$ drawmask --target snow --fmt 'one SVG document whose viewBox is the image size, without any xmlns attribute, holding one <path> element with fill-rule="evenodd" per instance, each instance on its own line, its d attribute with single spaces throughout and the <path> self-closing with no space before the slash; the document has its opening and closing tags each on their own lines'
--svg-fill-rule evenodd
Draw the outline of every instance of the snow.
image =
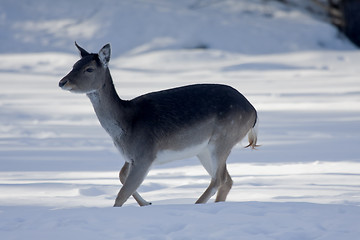
<svg viewBox="0 0 360 240">
<path fill-rule="evenodd" d="M 0 52 L 0 239 L 246 239 L 324 239 L 328 240 L 357 239 L 360 232 L 360 92 L 359 70 L 360 52 L 337 32 L 331 25 L 311 16 L 301 9 L 291 9 L 276 2 L 248 1 L 149 1 L 72 1 L 18 1 L 4 0 L 0 7 L 0 25 L 2 30 Z M 124 161 L 100 125 L 86 96 L 62 91 L 58 86 L 59 81 L 79 58 L 74 44 L 75 40 L 88 51 L 96 52 L 109 41 L 112 47 L 112 58 L 109 65 L 119 95 L 126 100 L 147 92 L 194 83 L 223 83 L 233 86 L 245 95 L 257 109 L 260 117 L 258 150 L 244 149 L 245 140 L 234 148 L 228 160 L 228 169 L 235 182 L 226 203 L 193 204 L 209 184 L 209 176 L 195 157 L 154 167 L 139 189 L 139 193 L 154 205 L 140 208 L 131 197 L 122 208 L 111 208 L 120 186 L 117 174 Z"/>
<path fill-rule="evenodd" d="M 360 212 L 358 207 L 339 205 L 319 205 L 311 203 L 276 203 L 249 202 L 245 203 L 233 203 L 205 205 L 174 205 L 154 206 L 141 208 L 137 207 L 113 208 L 76 208 L 57 210 L 50 210 L 40 207 L 8 207 L 2 214 L 7 214 L 1 220 L 2 239 L 14 239 L 14 232 L 16 232 L 16 239 L 30 238 L 35 239 L 98 239 L 213 239 L 277 239 L 281 240 L 294 239 L 357 239 L 359 232 L 358 225 L 345 223 L 351 222 L 356 223 Z"/>
</svg>

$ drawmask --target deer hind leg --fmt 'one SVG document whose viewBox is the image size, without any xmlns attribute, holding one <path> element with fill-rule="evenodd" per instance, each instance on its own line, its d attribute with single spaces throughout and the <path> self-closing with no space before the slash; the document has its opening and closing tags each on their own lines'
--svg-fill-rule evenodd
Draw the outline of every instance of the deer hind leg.
<svg viewBox="0 0 360 240">
<path fill-rule="evenodd" d="M 217 192 L 216 202 L 225 201 L 228 194 L 232 186 L 233 182 L 227 170 L 226 161 L 232 149 L 226 146 L 232 145 L 230 144 L 226 145 L 222 144 L 216 144 L 216 142 L 212 142 L 206 149 L 199 154 L 197 156 L 204 167 L 211 177 L 211 181 L 210 184 L 206 190 L 197 201 L 196 203 L 205 203 Z M 226 143 L 226 141 L 222 139 L 221 143 Z"/>
<path fill-rule="evenodd" d="M 120 172 L 119 173 L 119 178 L 121 183 L 123 184 L 125 183 L 129 173 L 130 168 L 130 164 L 127 162 L 126 161 Z M 137 191 L 135 191 L 132 195 L 136 201 L 140 206 L 144 206 L 151 205 L 151 202 L 147 202 L 147 201 L 143 199 Z"/>
<path fill-rule="evenodd" d="M 218 183 L 217 179 L 212 179 L 209 186 L 208 187 L 205 191 L 196 202 L 196 204 L 200 204 L 205 203 L 215 194 L 219 186 L 219 181 Z"/>
<path fill-rule="evenodd" d="M 218 202 L 225 201 L 228 194 L 231 189 L 233 182 L 227 170 L 226 166 L 225 164 L 224 170 L 221 174 L 220 179 L 220 186 L 218 190 L 217 196 L 215 202 Z"/>
<path fill-rule="evenodd" d="M 211 181 L 209 185 L 205 191 L 196 202 L 196 204 L 202 203 L 206 203 L 216 192 L 219 185 L 219 183 L 216 178 L 214 172 L 214 170 L 216 163 L 211 155 L 210 151 L 206 148 L 200 153 L 197 156 L 201 163 L 204 167 L 211 177 Z"/>
<path fill-rule="evenodd" d="M 219 197 L 219 201 L 225 197 L 226 198 L 227 193 L 230 191 L 229 184 L 231 185 L 232 183 L 231 179 L 227 172 L 226 167 L 226 159 L 230 152 L 220 152 L 223 154 L 217 154 L 213 151 L 207 148 L 199 154 L 197 156 L 204 167 L 211 177 L 211 181 L 208 187 L 205 191 L 195 203 L 206 203 L 218 190 L 221 191 L 221 194 L 218 193 L 217 200 Z M 230 180 L 230 182 L 226 182 L 226 180 Z"/>
</svg>

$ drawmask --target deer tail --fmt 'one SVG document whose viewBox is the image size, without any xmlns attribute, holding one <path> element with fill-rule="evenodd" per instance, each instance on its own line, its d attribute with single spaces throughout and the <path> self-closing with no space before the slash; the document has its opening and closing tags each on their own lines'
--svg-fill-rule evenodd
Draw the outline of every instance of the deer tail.
<svg viewBox="0 0 360 240">
<path fill-rule="evenodd" d="M 259 146 L 261 145 L 257 145 L 258 126 L 259 118 L 258 120 L 257 114 L 255 120 L 253 127 L 249 130 L 248 135 L 248 139 L 249 143 L 245 148 L 251 147 L 249 148 L 254 149 Z"/>
</svg>

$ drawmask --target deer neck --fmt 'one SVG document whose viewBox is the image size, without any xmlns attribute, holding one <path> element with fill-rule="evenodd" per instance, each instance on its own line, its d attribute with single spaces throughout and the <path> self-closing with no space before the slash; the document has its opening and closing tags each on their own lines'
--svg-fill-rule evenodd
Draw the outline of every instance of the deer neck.
<svg viewBox="0 0 360 240">
<path fill-rule="evenodd" d="M 87 94 L 92 104 L 96 114 L 102 126 L 114 140 L 120 137 L 124 132 L 127 126 L 125 119 L 125 101 L 121 100 L 118 95 L 115 89 L 109 70 L 107 70 L 105 84 L 101 88 L 97 90 Z"/>
</svg>

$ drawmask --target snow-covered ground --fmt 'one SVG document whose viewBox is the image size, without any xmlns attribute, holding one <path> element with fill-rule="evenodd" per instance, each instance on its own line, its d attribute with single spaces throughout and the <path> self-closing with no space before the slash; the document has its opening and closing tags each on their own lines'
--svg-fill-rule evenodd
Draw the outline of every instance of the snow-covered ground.
<svg viewBox="0 0 360 240">
<path fill-rule="evenodd" d="M 314 239 L 357 239 L 360 233 L 360 72 L 360 52 L 338 34 L 333 27 L 310 16 L 304 12 L 288 8 L 277 3 L 256 1 L 114 1 L 50 1 L 5 1 L 0 2 L 0 83 L 0 239 L 253 239 L 299 240 Z M 234 185 L 225 203 L 198 205 L 193 204 L 209 184 L 209 177 L 195 158 L 155 166 L 138 191 L 154 205 L 143 208 L 138 207 L 132 198 L 121 208 L 111 208 L 120 185 L 118 176 L 123 160 L 100 125 L 86 96 L 68 93 L 58 88 L 58 81 L 67 73 L 78 58 L 73 43 L 76 39 L 88 51 L 96 52 L 107 42 L 111 42 L 113 52 L 110 67 L 119 95 L 126 100 L 147 92 L 194 83 L 224 83 L 235 87 L 247 97 L 258 110 L 260 119 L 259 150 L 244 149 L 245 141 L 234 148 L 228 160 L 228 169 L 234 180 Z"/>
</svg>

